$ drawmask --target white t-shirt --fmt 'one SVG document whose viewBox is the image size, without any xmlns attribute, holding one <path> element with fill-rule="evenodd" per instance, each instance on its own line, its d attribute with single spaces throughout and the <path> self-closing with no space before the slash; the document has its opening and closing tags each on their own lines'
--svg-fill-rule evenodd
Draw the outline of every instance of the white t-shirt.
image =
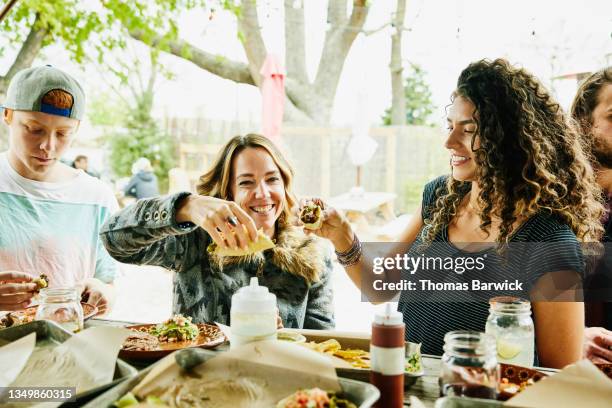
<svg viewBox="0 0 612 408">
<path fill-rule="evenodd" d="M 6 153 L 1 153 L 0 158 L 0 270 L 14 270 L 28 273 L 36 277 L 42 273 L 47 274 L 51 287 L 65 287 L 80 284 L 87 278 L 94 277 L 108 283 L 113 281 L 118 265 L 109 255 L 103 246 L 99 236 L 100 228 L 112 213 L 118 210 L 118 204 L 111 188 L 99 180 L 82 171 L 74 178 L 68 181 L 55 183 L 34 181 L 21 176 L 11 167 Z"/>
</svg>

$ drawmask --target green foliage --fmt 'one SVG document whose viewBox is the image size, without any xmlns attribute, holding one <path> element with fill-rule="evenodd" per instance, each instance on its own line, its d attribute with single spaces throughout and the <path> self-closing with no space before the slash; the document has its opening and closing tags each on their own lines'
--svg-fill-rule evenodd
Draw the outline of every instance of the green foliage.
<svg viewBox="0 0 612 408">
<path fill-rule="evenodd" d="M 160 42 L 156 46 L 162 50 L 167 49 L 168 41 L 178 37 L 178 19 L 181 14 L 192 9 L 209 6 L 229 9 L 239 15 L 239 7 L 235 1 L 227 0 L 157 0 L 140 1 L 107 0 L 20 0 L 0 25 L 0 30 L 3 40 L 0 44 L 0 57 L 8 48 L 19 49 L 35 23 L 37 28 L 45 28 L 49 32 L 42 47 L 52 44 L 61 44 L 63 48 L 69 52 L 71 58 L 78 63 L 84 63 L 89 59 L 104 63 L 105 52 L 117 48 L 125 48 L 128 30 L 142 33 L 145 43 L 152 45 L 154 37 L 161 37 Z"/>
<path fill-rule="evenodd" d="M 434 111 L 435 107 L 432 100 L 432 95 L 429 86 L 425 80 L 425 73 L 419 65 L 411 63 L 406 76 L 404 87 L 406 110 L 406 123 L 410 125 L 421 125 L 434 126 L 430 120 L 430 116 Z M 391 108 L 387 108 L 382 118 L 383 125 L 387 126 L 391 124 Z"/>
<path fill-rule="evenodd" d="M 174 165 L 174 157 L 175 147 L 172 138 L 162 130 L 157 122 L 150 113 L 152 94 L 149 99 L 145 98 L 135 107 L 128 110 L 123 123 L 123 128 L 117 128 L 113 131 L 106 134 L 105 138 L 111 151 L 110 160 L 112 171 L 119 177 L 131 177 L 131 167 L 138 158 L 145 157 L 150 160 L 160 184 L 160 191 L 167 191 L 168 185 L 168 172 Z"/>
<path fill-rule="evenodd" d="M 87 105 L 87 115 L 92 125 L 95 126 L 114 127 L 112 126 L 122 125 L 127 122 L 127 114 L 128 108 L 125 103 L 106 91 L 102 93 L 96 93 L 94 97 L 89 100 Z"/>
</svg>

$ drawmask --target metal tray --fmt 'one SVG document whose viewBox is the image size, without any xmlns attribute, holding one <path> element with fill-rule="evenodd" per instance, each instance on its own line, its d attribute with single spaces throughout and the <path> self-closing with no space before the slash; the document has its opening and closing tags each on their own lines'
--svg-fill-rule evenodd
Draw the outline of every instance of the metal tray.
<svg viewBox="0 0 612 408">
<path fill-rule="evenodd" d="M 435 408 L 495 408 L 504 406 L 503 402 L 495 400 L 489 399 L 482 399 L 462 397 L 444 397 L 436 400 Z"/>
<path fill-rule="evenodd" d="M 338 378 L 340 385 L 345 396 L 348 398 L 360 408 L 370 408 L 379 399 L 380 393 L 376 387 L 370 384 L 344 378 Z M 147 374 L 154 366 L 152 366 L 142 371 L 138 375 L 127 380 L 102 394 L 82 408 L 94 408 L 113 407 L 113 403 L 134 388 Z M 191 368 L 219 354 L 211 350 L 197 349 L 184 349 L 174 353 L 175 359 L 180 366 L 186 368 Z"/>
<path fill-rule="evenodd" d="M 58 344 L 62 343 L 72 336 L 73 334 L 55 323 L 47 320 L 41 320 L 0 330 L 0 346 L 3 340 L 8 341 L 9 343 L 17 340 L 33 332 L 36 332 L 37 344 L 41 341 L 49 340 Z M 66 403 L 62 406 L 80 406 L 85 402 L 89 400 L 103 391 L 138 373 L 138 370 L 121 360 L 117 358 L 113 380 L 112 382 L 97 387 L 77 394 L 75 403 Z"/>
</svg>

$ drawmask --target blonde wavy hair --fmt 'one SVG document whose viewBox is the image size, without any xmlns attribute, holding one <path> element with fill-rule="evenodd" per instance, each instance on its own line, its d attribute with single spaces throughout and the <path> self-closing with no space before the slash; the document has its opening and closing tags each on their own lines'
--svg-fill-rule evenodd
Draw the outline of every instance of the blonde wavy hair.
<svg viewBox="0 0 612 408">
<path fill-rule="evenodd" d="M 542 211 L 552 214 L 568 225 L 581 242 L 598 242 L 603 231 L 600 221 L 603 211 L 600 188 L 595 179 L 583 141 L 558 104 L 540 82 L 526 70 L 514 67 L 503 59 L 483 60 L 471 64 L 460 73 L 454 97 L 461 96 L 473 103 L 475 108 L 474 118 L 478 128 L 472 139 L 472 147 L 477 165 L 476 178 L 481 190 L 477 199 L 482 209 L 480 229 L 489 234 L 492 215 L 501 219 L 500 232 L 496 241 L 501 245 L 508 242 L 513 232 L 513 225 L 519 217 L 531 216 Z M 446 192 L 437 199 L 431 212 L 431 218 L 425 221 L 424 244 L 431 243 L 439 232 L 456 216 L 461 202 L 471 188 L 471 183 L 458 181 L 449 176 L 446 186 Z M 475 150 L 476 136 L 481 146 Z"/>
<path fill-rule="evenodd" d="M 292 214 L 291 209 L 295 206 L 296 200 L 291 190 L 294 173 L 292 168 L 282 154 L 270 140 L 262 135 L 254 134 L 248 134 L 244 136 L 235 136 L 229 140 L 219 152 L 210 170 L 201 176 L 196 186 L 197 194 L 215 197 L 226 200 L 234 200 L 231 195 L 232 165 L 233 161 L 239 153 L 248 148 L 260 148 L 266 150 L 270 155 L 278 168 L 284 183 L 285 193 L 282 212 L 276 223 L 282 226 L 291 224 Z"/>
</svg>

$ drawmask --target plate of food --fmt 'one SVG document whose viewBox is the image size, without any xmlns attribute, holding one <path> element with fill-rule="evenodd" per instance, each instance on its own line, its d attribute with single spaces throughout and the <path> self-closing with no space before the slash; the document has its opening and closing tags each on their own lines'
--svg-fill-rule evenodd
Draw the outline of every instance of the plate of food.
<svg viewBox="0 0 612 408">
<path fill-rule="evenodd" d="M 344 408 L 371 408 L 380 395 L 379 390 L 370 384 L 344 378 L 338 378 L 339 389 L 332 392 L 325 387 L 330 382 L 311 373 L 301 373 L 299 361 L 295 367 L 285 367 L 279 370 L 274 367 L 261 367 L 256 361 L 271 352 L 279 352 L 283 361 L 291 355 L 291 348 L 281 347 L 277 349 L 270 341 L 267 346 L 258 349 L 261 353 L 256 358 L 247 360 L 228 358 L 233 362 L 228 365 L 227 353 L 217 353 L 210 350 L 194 349 L 180 350 L 173 354 L 174 358 L 166 359 L 154 366 L 149 367 L 88 403 L 82 408 L 113 407 L 203 407 L 212 406 L 222 408 L 252 407 L 287 408 L 331 407 Z"/>
<path fill-rule="evenodd" d="M 510 364 L 500 363 L 500 378 L 498 398 L 499 400 L 504 401 L 514 396 L 536 382 L 549 375 L 535 369 Z"/>
<path fill-rule="evenodd" d="M 121 358 L 134 360 L 143 359 L 147 360 L 160 358 L 177 350 L 192 347 L 213 348 L 218 346 L 226 341 L 225 336 L 217 326 L 201 323 L 192 323 L 191 317 L 185 317 L 179 314 L 159 324 L 148 324 L 129 326 L 125 327 L 133 332 L 124 342 L 119 354 Z"/>
<path fill-rule="evenodd" d="M 344 377 L 353 378 L 359 380 L 369 380 L 370 366 L 370 353 L 364 349 L 369 346 L 369 342 L 360 348 L 354 347 L 343 347 L 339 340 L 331 338 L 321 342 L 311 341 L 300 344 L 315 351 L 329 355 L 342 360 L 346 363 L 350 364 L 350 368 L 344 365 L 336 368 L 338 375 Z M 407 388 L 415 383 L 417 378 L 423 375 L 424 371 L 422 365 L 420 349 L 420 344 L 406 342 L 405 378 L 404 383 Z"/>
<path fill-rule="evenodd" d="M 35 305 L 22 310 L 10 312 L 0 319 L 0 328 L 5 328 L 28 323 L 34 321 L 38 307 L 38 305 Z M 95 306 L 87 303 L 81 302 L 81 305 L 83 309 L 83 315 L 85 321 L 95 316 L 98 312 L 98 308 Z"/>
</svg>

